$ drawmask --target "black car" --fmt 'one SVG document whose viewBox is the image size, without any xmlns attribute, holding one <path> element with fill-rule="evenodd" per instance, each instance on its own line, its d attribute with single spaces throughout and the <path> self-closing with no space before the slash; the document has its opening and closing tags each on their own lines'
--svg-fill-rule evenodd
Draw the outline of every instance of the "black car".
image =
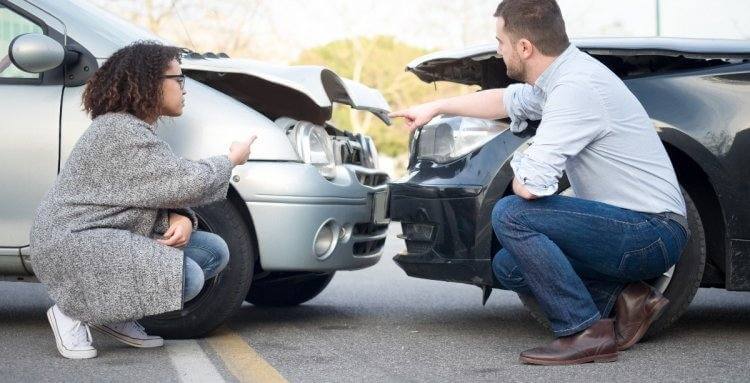
<svg viewBox="0 0 750 383">
<path fill-rule="evenodd" d="M 673 303 L 651 328 L 652 334 L 670 325 L 686 310 L 700 286 L 750 291 L 750 41 L 659 38 L 576 39 L 572 43 L 604 64 L 620 77 L 645 107 L 671 159 L 686 200 L 691 237 L 678 263 L 661 277 L 651 282 Z M 500 286 L 491 269 L 492 258 L 500 248 L 490 222 L 491 211 L 497 200 L 512 193 L 511 184 L 513 173 L 509 163 L 513 153 L 533 139 L 534 128 L 517 135 L 509 130 L 509 120 L 490 121 L 454 116 L 440 116 L 412 134 L 407 177 L 391 183 L 390 208 L 391 219 L 401 222 L 406 249 L 393 259 L 409 276 L 472 284 L 483 288 L 485 302 L 493 288 Z M 479 86 L 483 89 L 506 87 L 514 81 L 507 77 L 504 64 L 493 44 L 455 51 L 439 52 L 415 60 L 406 68 L 425 82 L 444 81 Z M 559 193 L 572 194 L 564 178 L 560 183 Z"/>
</svg>

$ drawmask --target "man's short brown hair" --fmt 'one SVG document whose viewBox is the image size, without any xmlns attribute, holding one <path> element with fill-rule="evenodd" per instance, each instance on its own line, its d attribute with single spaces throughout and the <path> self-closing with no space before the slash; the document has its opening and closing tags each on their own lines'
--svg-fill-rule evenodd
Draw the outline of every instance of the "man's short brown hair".
<svg viewBox="0 0 750 383">
<path fill-rule="evenodd" d="M 504 0 L 498 6 L 494 16 L 504 19 L 504 28 L 514 42 L 522 38 L 528 39 L 544 56 L 556 56 L 562 53 L 569 45 L 569 40 L 565 30 L 565 24 L 559 7 L 555 0 Z"/>
</svg>

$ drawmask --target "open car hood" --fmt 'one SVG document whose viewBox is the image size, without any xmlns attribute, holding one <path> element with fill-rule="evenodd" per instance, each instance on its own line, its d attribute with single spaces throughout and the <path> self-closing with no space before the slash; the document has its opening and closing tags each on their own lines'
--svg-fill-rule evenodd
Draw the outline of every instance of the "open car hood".
<svg viewBox="0 0 750 383">
<path fill-rule="evenodd" d="M 339 76 L 329 69 L 317 66 L 291 66 L 277 65 L 246 59 L 214 58 L 200 58 L 184 57 L 181 66 L 186 75 L 235 98 L 272 119 L 284 116 L 307 121 L 322 125 L 332 117 L 332 107 L 334 102 L 351 106 L 356 109 L 370 111 L 387 124 L 391 124 L 388 115 L 390 109 L 387 102 L 380 92 L 364 85 Z"/>
<path fill-rule="evenodd" d="M 750 59 L 750 40 L 695 39 L 683 38 L 642 37 L 640 38 L 592 38 L 572 39 L 572 43 L 580 49 L 592 55 L 607 56 L 657 56 L 680 57 L 691 59 Z M 418 58 L 409 63 L 406 69 L 412 72 L 424 82 L 447 81 L 470 85 L 481 85 L 487 82 L 488 77 L 502 76 L 504 74 L 492 73 L 501 57 L 497 53 L 497 43 L 492 43 L 454 50 L 449 50 L 432 53 Z"/>
</svg>

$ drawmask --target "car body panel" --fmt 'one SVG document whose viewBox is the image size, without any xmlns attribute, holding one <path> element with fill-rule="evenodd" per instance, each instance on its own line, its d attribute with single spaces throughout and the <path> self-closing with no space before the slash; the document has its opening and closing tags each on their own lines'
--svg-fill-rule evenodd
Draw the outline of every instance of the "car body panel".
<svg viewBox="0 0 750 383">
<path fill-rule="evenodd" d="M 5 247 L 19 247 L 28 245 L 28 233 L 37 207 L 43 196 L 53 183 L 58 170 L 58 126 L 60 118 L 59 104 L 63 86 L 55 85 L 46 85 L 33 86 L 30 90 L 27 85 L 2 85 L 0 89 L 0 99 L 5 110 L 12 111 L 24 111 L 24 113 L 4 113 L 0 125 L 0 135 L 4 138 L 0 142 L 0 173 L 3 179 L 0 193 L 6 201 L 0 203 L 0 244 Z"/>
<path fill-rule="evenodd" d="M 670 57 L 684 64 L 682 68 L 661 70 L 623 77 L 624 82 L 645 107 L 670 155 L 681 183 L 706 182 L 708 189 L 700 191 L 716 199 L 715 208 L 705 202 L 701 214 L 708 232 L 709 258 L 727 280 L 723 287 L 732 290 L 750 290 L 750 263 L 748 243 L 750 236 L 750 204 L 746 198 L 750 186 L 750 111 L 750 63 L 745 62 L 750 56 L 750 42 L 683 39 L 647 39 L 590 39 L 581 44 L 582 49 L 601 61 L 611 57 Z M 418 158 L 412 151 L 408 176 L 391 183 L 391 218 L 405 225 L 416 223 L 434 223 L 437 227 L 434 240 L 427 244 L 407 240 L 407 250 L 393 258 L 409 275 L 431 279 L 448 280 L 485 286 L 497 286 L 490 268 L 490 261 L 499 247 L 491 227 L 490 214 L 496 200 L 511 192 L 512 170 L 509 165 L 513 152 L 525 144 L 534 132 L 533 128 L 517 136 L 506 129 L 482 147 L 447 164 Z M 434 53 L 412 61 L 408 68 L 426 82 L 441 80 L 483 85 L 507 84 L 502 61 L 496 56 L 494 43 L 455 51 Z M 454 193 L 468 187 L 472 192 L 479 190 L 476 196 Z M 455 192 L 450 196 L 446 194 L 447 189 Z"/>
</svg>

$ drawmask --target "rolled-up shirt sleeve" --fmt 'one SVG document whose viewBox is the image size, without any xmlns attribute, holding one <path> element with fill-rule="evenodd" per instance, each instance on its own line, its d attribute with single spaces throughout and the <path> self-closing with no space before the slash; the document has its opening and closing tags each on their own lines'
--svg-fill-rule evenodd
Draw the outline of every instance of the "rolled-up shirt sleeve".
<svg viewBox="0 0 750 383">
<path fill-rule="evenodd" d="M 526 84 L 513 84 L 504 89 L 503 94 L 503 103 L 511 122 L 510 128 L 512 132 L 518 133 L 526 129 L 528 125 L 528 120 L 539 120 L 542 116 L 542 110 L 544 102 L 544 96 L 539 88 Z"/>
<path fill-rule="evenodd" d="M 558 181 L 562 175 L 568 158 L 577 154 L 592 142 L 608 132 L 605 112 L 600 100 L 593 94 L 591 90 L 576 84 L 563 83 L 551 90 L 544 106 L 544 114 L 532 144 L 524 152 L 516 152 L 511 163 L 515 176 L 531 194 L 541 197 L 554 194 L 558 187 Z"/>
</svg>

